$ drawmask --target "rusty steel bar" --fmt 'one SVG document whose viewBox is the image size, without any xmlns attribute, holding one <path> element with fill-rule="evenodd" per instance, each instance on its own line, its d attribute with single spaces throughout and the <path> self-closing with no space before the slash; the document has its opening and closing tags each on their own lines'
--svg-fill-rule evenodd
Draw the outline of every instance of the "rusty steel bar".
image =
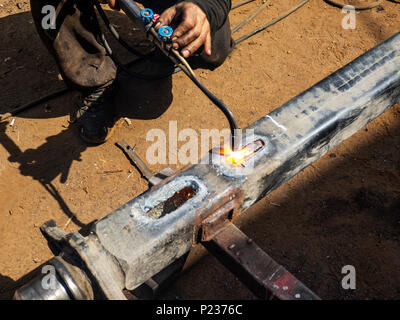
<svg viewBox="0 0 400 320">
<path fill-rule="evenodd" d="M 86 238 L 76 232 L 52 241 L 52 235 L 61 234 L 53 225 L 41 229 L 51 241 L 56 242 L 61 249 L 59 253 L 72 251 L 80 260 L 82 267 L 96 286 L 94 294 L 98 291 L 108 299 L 120 299 L 122 289 L 133 290 L 188 252 L 194 244 L 214 238 L 238 215 L 242 213 L 266 195 L 366 125 L 400 100 L 400 33 L 392 37 L 248 127 L 254 134 L 244 134 L 241 145 L 247 145 L 260 140 L 263 147 L 258 149 L 240 165 L 229 163 L 224 155 L 214 153 L 205 155 L 200 163 L 175 174 L 94 224 L 92 231 Z"/>
<path fill-rule="evenodd" d="M 319 300 L 320 298 L 296 278 L 282 266 L 277 263 L 256 244 L 234 225 L 230 224 L 223 231 L 219 233 L 211 240 L 203 243 L 207 250 L 211 253 L 246 285 L 258 298 L 265 299 L 294 300 Z"/>
</svg>

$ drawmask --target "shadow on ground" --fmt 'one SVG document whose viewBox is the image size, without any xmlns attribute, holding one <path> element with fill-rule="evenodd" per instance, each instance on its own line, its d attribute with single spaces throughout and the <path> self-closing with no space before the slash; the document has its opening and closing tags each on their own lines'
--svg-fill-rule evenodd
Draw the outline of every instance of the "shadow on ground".
<svg viewBox="0 0 400 320">
<path fill-rule="evenodd" d="M 40 274 L 41 271 L 44 264 L 43 264 L 38 267 L 27 274 L 16 281 L 6 276 L 0 274 L 0 300 L 11 300 L 13 297 L 16 290 L 17 289 L 22 286 L 29 282 L 33 279 Z"/>
<path fill-rule="evenodd" d="M 46 50 L 36 33 L 30 13 L 22 13 L 0 19 L 0 27 L 4 36 L 0 41 L 1 61 L 6 61 L 0 64 L 0 94 L 3 102 L 0 107 L 0 114 L 12 111 L 15 107 L 55 91 L 64 85 L 57 77 L 58 71 L 53 59 Z M 30 176 L 41 184 L 58 202 L 62 210 L 77 226 L 84 227 L 83 223 L 77 219 L 57 190 L 52 181 L 61 174 L 60 182 L 65 183 L 68 178 L 69 171 L 74 161 L 81 161 L 81 154 L 89 147 L 81 141 L 74 125 L 70 124 L 57 134 L 46 138 L 46 142 L 35 149 L 21 150 L 16 142 L 9 137 L 6 132 L 7 122 L 1 122 L 0 127 L 0 142 L 10 155 L 9 162 L 18 163 L 20 172 L 23 176 Z M 172 84 L 170 76 L 157 80 L 147 81 L 131 78 L 121 72 L 117 82 L 118 94 L 115 104 L 118 116 L 136 119 L 155 119 L 164 113 L 172 102 Z M 77 96 L 71 93 L 49 103 L 40 105 L 18 115 L 20 117 L 44 119 L 58 117 L 73 114 L 76 106 Z M 171 71 L 170 63 L 160 62 L 156 65 L 149 63 L 142 62 L 131 65 L 135 72 L 166 72 Z M 116 26 L 122 22 L 132 26 L 122 13 L 110 12 L 111 19 Z M 133 46 L 139 45 L 139 49 L 150 45 L 145 42 L 144 35 L 140 35 L 134 38 Z M 119 48 L 115 54 L 121 54 L 122 61 L 127 60 L 128 55 Z M 128 38 L 130 28 L 121 29 L 121 34 Z M 118 48 L 115 41 L 110 42 Z M 20 26 L 25 26 L 22 33 Z"/>
</svg>

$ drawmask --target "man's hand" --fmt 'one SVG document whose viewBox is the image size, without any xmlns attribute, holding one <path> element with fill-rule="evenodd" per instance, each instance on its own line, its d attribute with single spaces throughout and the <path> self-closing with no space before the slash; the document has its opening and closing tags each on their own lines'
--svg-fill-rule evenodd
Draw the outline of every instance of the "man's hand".
<svg viewBox="0 0 400 320">
<path fill-rule="evenodd" d="M 156 26 L 157 29 L 162 26 L 170 25 L 176 28 L 172 36 L 172 42 L 173 48 L 177 49 L 181 48 L 182 55 L 186 58 L 197 51 L 204 44 L 204 50 L 207 55 L 211 55 L 211 42 L 210 25 L 204 12 L 195 4 L 188 2 L 182 2 L 169 8 L 162 13 Z"/>
</svg>

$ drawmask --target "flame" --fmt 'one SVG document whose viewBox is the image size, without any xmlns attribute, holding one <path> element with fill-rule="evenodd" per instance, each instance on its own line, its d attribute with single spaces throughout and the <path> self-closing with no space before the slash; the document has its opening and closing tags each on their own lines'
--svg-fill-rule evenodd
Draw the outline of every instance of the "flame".
<svg viewBox="0 0 400 320">
<path fill-rule="evenodd" d="M 257 140 L 245 146 L 241 149 L 236 151 L 234 151 L 229 147 L 225 146 L 220 150 L 220 154 L 226 156 L 225 161 L 229 163 L 229 164 L 240 165 L 250 156 L 255 153 L 259 150 L 264 147 L 264 143 L 260 140 Z"/>
<path fill-rule="evenodd" d="M 229 148 L 228 150 L 225 150 L 226 160 L 227 162 L 232 164 L 239 165 L 243 163 L 247 156 L 249 156 L 251 153 L 248 152 L 247 148 L 243 148 L 243 149 L 237 151 L 233 151 Z"/>
</svg>

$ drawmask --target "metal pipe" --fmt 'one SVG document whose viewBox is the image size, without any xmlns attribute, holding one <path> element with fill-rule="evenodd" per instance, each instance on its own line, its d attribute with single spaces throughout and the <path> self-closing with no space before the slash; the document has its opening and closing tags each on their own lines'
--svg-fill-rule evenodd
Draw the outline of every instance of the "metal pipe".
<svg viewBox="0 0 400 320">
<path fill-rule="evenodd" d="M 57 276 L 53 286 L 44 286 L 43 284 L 45 280 L 45 274 L 35 279 L 16 291 L 13 298 L 15 300 L 71 300 L 66 288 L 62 283 L 58 276 Z"/>
</svg>

